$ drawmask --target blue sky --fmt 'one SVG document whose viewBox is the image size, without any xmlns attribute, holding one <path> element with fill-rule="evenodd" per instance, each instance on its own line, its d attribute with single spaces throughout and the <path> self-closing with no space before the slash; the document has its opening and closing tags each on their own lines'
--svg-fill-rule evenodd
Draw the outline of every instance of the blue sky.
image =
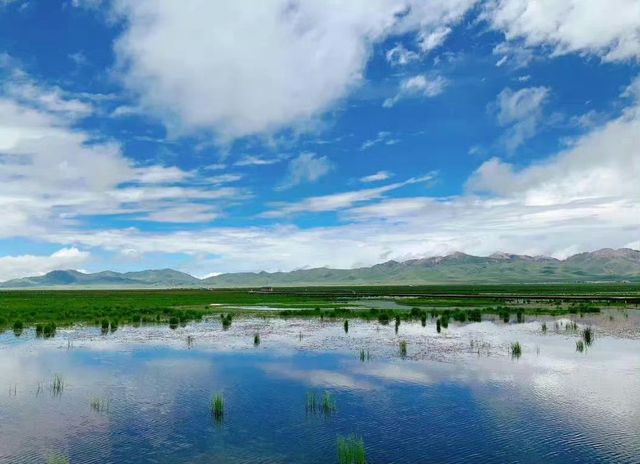
<svg viewBox="0 0 640 464">
<path fill-rule="evenodd" d="M 173 267 L 200 276 L 232 271 L 283 270 L 322 266 L 347 268 L 461 251 L 484 256 L 497 251 L 562 257 L 603 247 L 640 247 L 640 3 L 636 0 L 394 0 L 229 2 L 197 0 L 78 0 L 54 1 L 0 0 L 0 207 L 5 215 L 0 224 L 0 280 L 67 268 L 91 271 Z"/>
</svg>

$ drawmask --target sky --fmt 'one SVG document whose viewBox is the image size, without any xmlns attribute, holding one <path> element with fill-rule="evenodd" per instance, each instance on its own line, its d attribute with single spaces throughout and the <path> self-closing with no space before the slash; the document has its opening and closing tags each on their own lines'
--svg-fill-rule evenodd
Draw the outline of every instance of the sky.
<svg viewBox="0 0 640 464">
<path fill-rule="evenodd" d="M 484 256 L 497 252 L 563 257 L 604 247 L 640 249 L 640 0 L 267 0 L 257 1 L 187 0 L 0 0 L 0 281 L 60 269 L 124 271 L 171 267 L 201 277 L 225 272 L 289 270 L 324 266 L 345 268 L 460 252 Z"/>
</svg>

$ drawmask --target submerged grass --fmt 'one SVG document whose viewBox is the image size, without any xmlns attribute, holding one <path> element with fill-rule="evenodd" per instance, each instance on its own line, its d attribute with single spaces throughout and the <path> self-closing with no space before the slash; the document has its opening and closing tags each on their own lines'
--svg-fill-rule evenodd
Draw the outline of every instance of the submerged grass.
<svg viewBox="0 0 640 464">
<path fill-rule="evenodd" d="M 516 342 L 511 344 L 511 354 L 512 358 L 520 358 L 522 354 L 522 348 L 519 342 Z"/>
<path fill-rule="evenodd" d="M 53 396 L 57 397 L 61 396 L 64 390 L 65 386 L 65 384 L 64 380 L 59 374 L 55 374 L 52 380 L 51 387 L 51 391 Z"/>
<path fill-rule="evenodd" d="M 406 358 L 407 354 L 407 344 L 406 340 L 401 340 L 399 343 L 399 347 L 400 355 L 402 358 Z"/>
<path fill-rule="evenodd" d="M 339 464 L 365 464 L 365 450 L 363 438 L 354 435 L 345 436 L 337 436 L 337 455 Z"/>
<path fill-rule="evenodd" d="M 314 391 L 310 391 L 306 393 L 305 400 L 305 408 L 307 412 L 311 414 L 320 413 L 326 416 L 333 414 L 336 410 L 336 402 L 332 395 L 327 390 L 320 396 Z"/>
<path fill-rule="evenodd" d="M 221 422 L 224 417 L 224 412 L 225 406 L 223 393 L 217 393 L 212 396 L 210 403 L 210 409 L 211 413 L 216 421 Z"/>
<path fill-rule="evenodd" d="M 106 399 L 96 397 L 91 400 L 90 404 L 91 408 L 94 412 L 101 413 L 108 412 L 109 408 L 109 401 Z"/>
</svg>

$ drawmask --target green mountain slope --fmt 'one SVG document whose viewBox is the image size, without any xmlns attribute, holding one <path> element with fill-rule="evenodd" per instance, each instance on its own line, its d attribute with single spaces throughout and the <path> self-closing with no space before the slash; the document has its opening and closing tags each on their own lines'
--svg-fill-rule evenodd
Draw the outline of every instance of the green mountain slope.
<svg viewBox="0 0 640 464">
<path fill-rule="evenodd" d="M 575 255 L 563 260 L 547 257 L 536 257 L 499 253 L 486 257 L 480 257 L 457 253 L 445 256 L 411 260 L 403 262 L 391 261 L 364 268 L 346 269 L 315 268 L 283 272 L 231 273 L 200 280 L 188 274 L 169 269 L 122 273 L 108 271 L 91 274 L 87 274 L 71 270 L 51 272 L 42 276 L 17 279 L 0 284 L 0 288 L 91 287 L 108 288 L 127 287 L 131 288 L 248 287 L 317 285 L 346 285 L 466 283 L 540 283 L 603 282 L 625 281 L 640 282 L 640 251 L 629 249 L 603 249 L 597 251 Z"/>
</svg>

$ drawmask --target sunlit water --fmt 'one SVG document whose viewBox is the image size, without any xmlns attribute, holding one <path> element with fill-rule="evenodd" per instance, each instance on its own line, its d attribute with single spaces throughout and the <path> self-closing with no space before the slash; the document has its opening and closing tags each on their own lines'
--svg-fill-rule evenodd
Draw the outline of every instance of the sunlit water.
<svg viewBox="0 0 640 464">
<path fill-rule="evenodd" d="M 49 456 L 60 455 L 75 463 L 336 463 L 336 436 L 355 433 L 364 439 L 368 463 L 505 462 L 583 463 L 588 462 L 640 462 L 640 312 L 632 310 L 576 319 L 580 327 L 595 326 L 596 341 L 582 353 L 575 351 L 580 334 L 564 328 L 567 319 L 546 318 L 547 333 L 541 331 L 541 320 L 531 319 L 522 324 L 487 321 L 461 325 L 452 323 L 438 335 L 433 321 L 401 324 L 396 335 L 393 322 L 389 325 L 351 320 L 347 334 L 341 321 L 236 318 L 229 330 L 223 331 L 218 318 L 172 330 L 166 327 L 122 327 L 113 334 L 103 335 L 95 328 L 60 329 L 55 339 L 34 339 L 30 330 L 17 339 L 10 331 L 0 336 L 0 463 L 46 463 Z M 306 412 L 305 393 L 330 391 L 336 402 L 336 411 L 328 416 Z M 209 410 L 209 402 L 214 392 L 224 392 L 226 407 L 223 423 L 215 422 Z M 511 357 L 510 344 L 518 340 L 524 349 L 519 360 Z M 62 392 L 52 389 L 52 380 L 57 373 L 64 381 Z M 407 357 L 400 356 L 399 340 L 407 341 Z M 100 399 L 104 407 L 99 412 L 90 407 L 93 399 Z M 370 354 L 370 361 L 360 362 L 360 349 Z M 254 346 L 254 333 L 261 334 L 261 345 Z"/>
</svg>

